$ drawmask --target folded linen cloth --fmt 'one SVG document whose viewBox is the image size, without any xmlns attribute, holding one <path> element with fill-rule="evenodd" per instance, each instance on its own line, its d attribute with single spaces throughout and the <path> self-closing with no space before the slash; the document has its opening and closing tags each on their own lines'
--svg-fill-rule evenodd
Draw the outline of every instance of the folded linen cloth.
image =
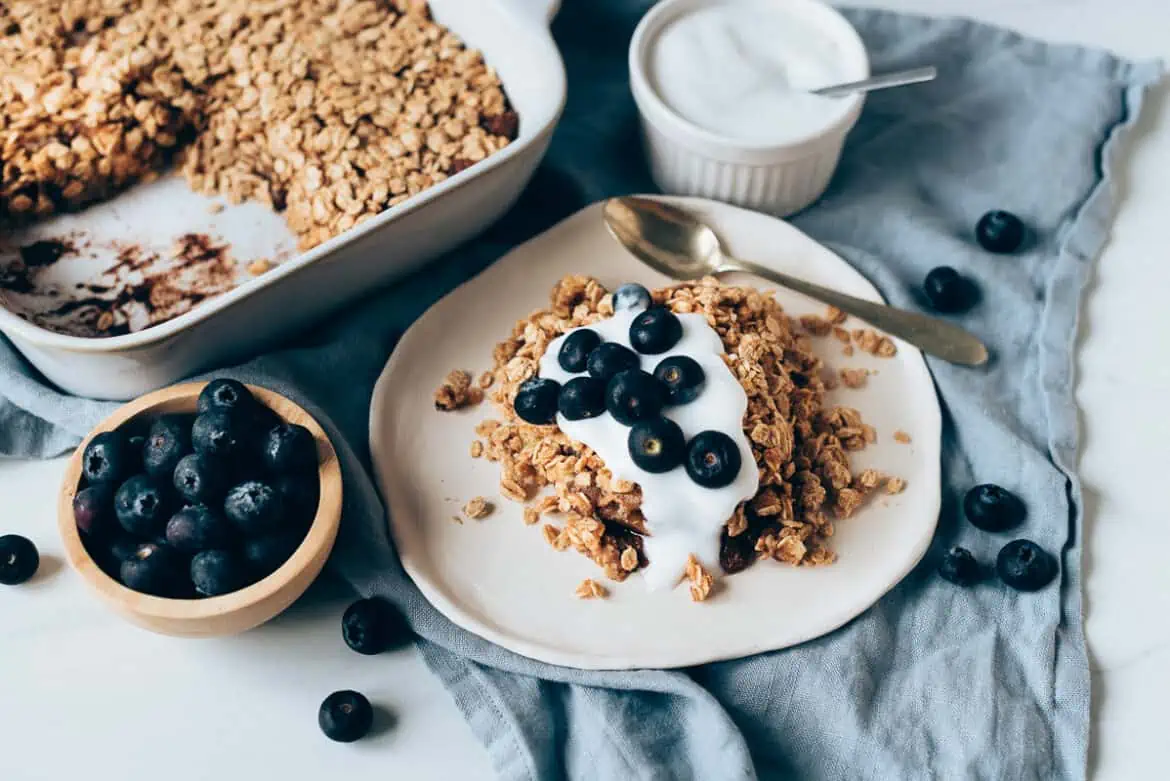
<svg viewBox="0 0 1170 781">
<path fill-rule="evenodd" d="M 516 244 L 596 198 L 652 189 L 639 148 L 624 59 L 629 35 L 649 1 L 597 0 L 566 4 L 554 26 L 569 71 L 570 101 L 546 162 L 516 210 L 482 237 L 288 347 L 218 374 L 260 383 L 300 401 L 326 425 L 338 446 L 348 486 L 343 529 L 332 567 L 362 594 L 382 594 L 403 607 L 420 637 L 419 648 L 483 742 L 501 779 L 977 779 L 1084 778 L 1090 681 L 1081 616 L 1081 493 L 1073 468 L 1078 443 L 1071 367 L 1079 297 L 1111 221 L 1111 166 L 1118 143 L 1139 113 L 1144 90 L 1160 76 L 1159 66 L 1131 64 L 1099 51 L 1043 43 L 970 21 L 930 19 L 870 10 L 847 12 L 867 43 L 875 72 L 934 63 L 941 72 L 936 83 L 871 95 L 828 194 L 792 222 L 851 261 L 897 306 L 917 306 L 914 290 L 929 268 L 946 262 L 979 281 L 983 301 L 960 321 L 993 347 L 994 361 L 982 372 L 930 361 L 944 407 L 944 508 L 934 547 L 927 560 L 868 612 L 834 633 L 796 648 L 684 671 L 588 672 L 549 666 L 513 654 L 455 627 L 426 603 L 396 561 L 369 469 L 366 435 L 371 388 L 398 334 L 430 304 Z M 975 533 L 960 517 L 957 500 L 974 482 L 996 482 L 1019 492 L 1030 508 L 1025 534 L 1062 558 L 1059 583 L 1033 595 L 990 584 L 965 591 L 933 574 L 939 552 L 960 542 L 988 562 L 1003 541 Z M 69 448 L 114 405 L 67 397 L 47 386 L 6 341 L 0 340 L 0 453 L 26 457 L 50 457 Z M 972 228 L 981 212 L 1004 207 L 1024 217 L 1035 237 L 1020 255 L 992 257 L 971 242 Z"/>
</svg>

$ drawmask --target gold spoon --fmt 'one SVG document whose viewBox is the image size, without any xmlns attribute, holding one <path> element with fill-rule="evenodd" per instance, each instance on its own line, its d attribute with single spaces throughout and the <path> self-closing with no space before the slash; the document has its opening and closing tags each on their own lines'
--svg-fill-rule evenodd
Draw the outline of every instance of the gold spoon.
<svg viewBox="0 0 1170 781">
<path fill-rule="evenodd" d="M 952 363 L 977 367 L 987 362 L 988 350 L 978 339 L 960 327 L 940 319 L 853 297 L 726 254 L 713 230 L 686 211 L 657 200 L 627 196 L 609 199 L 604 206 L 605 223 L 612 235 L 637 257 L 655 269 L 675 279 L 688 280 L 735 271 L 751 273 L 837 308 L 913 345 L 927 353 Z"/>
</svg>

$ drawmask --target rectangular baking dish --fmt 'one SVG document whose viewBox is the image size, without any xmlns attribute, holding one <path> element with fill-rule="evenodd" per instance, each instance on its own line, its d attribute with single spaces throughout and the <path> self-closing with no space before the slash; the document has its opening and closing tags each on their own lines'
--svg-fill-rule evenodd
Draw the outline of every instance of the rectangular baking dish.
<svg viewBox="0 0 1170 781">
<path fill-rule="evenodd" d="M 102 338 L 67 335 L 40 327 L 0 305 L 0 329 L 23 355 L 52 382 L 73 395 L 124 401 L 199 371 L 249 356 L 340 306 L 344 302 L 409 272 L 474 236 L 498 219 L 516 200 L 543 157 L 565 102 L 565 69 L 547 26 L 560 0 L 430 0 L 434 17 L 482 53 L 496 69 L 521 123 L 517 139 L 488 158 L 342 234 L 170 320 L 134 333 Z M 254 203 L 237 206 L 217 217 L 192 213 L 189 206 L 177 201 L 172 209 L 156 202 L 152 207 L 160 220 L 222 222 L 223 233 L 246 247 L 267 247 L 264 234 L 273 230 L 273 215 Z M 167 193 L 186 187 L 170 176 L 136 200 L 157 201 L 152 192 Z M 51 234 L 54 221 L 79 220 L 79 216 L 50 219 L 38 229 Z M 134 208 L 135 188 L 122 196 Z M 116 215 L 116 208 L 98 213 Z M 287 244 L 290 233 L 279 238 Z"/>
</svg>

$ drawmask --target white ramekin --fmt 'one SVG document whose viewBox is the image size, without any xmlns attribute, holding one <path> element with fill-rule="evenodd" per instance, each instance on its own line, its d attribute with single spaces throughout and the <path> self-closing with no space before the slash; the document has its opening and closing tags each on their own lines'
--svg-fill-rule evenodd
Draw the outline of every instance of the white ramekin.
<svg viewBox="0 0 1170 781">
<path fill-rule="evenodd" d="M 652 87 L 647 75 L 649 51 L 660 31 L 675 18 L 705 6 L 735 2 L 742 0 L 662 0 L 645 15 L 634 32 L 629 51 L 630 86 L 639 111 L 652 177 L 665 193 L 706 197 L 781 216 L 798 212 L 816 200 L 825 190 L 836 167 L 846 135 L 858 120 L 864 100 L 862 93 L 840 99 L 847 102 L 835 119 L 814 133 L 778 144 L 744 142 L 714 134 L 679 116 L 664 103 Z M 834 41 L 841 51 L 843 82 L 868 78 L 869 63 L 865 48 L 856 30 L 839 12 L 817 0 L 774 0 L 797 24 L 805 25 Z"/>
</svg>

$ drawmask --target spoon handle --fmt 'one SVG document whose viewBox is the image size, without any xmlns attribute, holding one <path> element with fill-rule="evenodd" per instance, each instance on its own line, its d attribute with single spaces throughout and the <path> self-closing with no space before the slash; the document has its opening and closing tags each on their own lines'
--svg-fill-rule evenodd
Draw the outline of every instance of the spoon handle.
<svg viewBox="0 0 1170 781">
<path fill-rule="evenodd" d="M 883 74 L 860 81 L 838 84 L 817 89 L 810 92 L 826 97 L 842 97 L 855 92 L 865 92 L 931 81 L 937 76 L 937 69 L 933 66 L 917 68 Z"/>
<path fill-rule="evenodd" d="M 917 347 L 927 353 L 952 363 L 978 367 L 987 361 L 989 351 L 976 337 L 958 326 L 940 319 L 899 309 L 847 295 L 750 262 L 724 256 L 717 271 L 740 271 L 755 274 L 826 304 L 831 305 Z"/>
</svg>

